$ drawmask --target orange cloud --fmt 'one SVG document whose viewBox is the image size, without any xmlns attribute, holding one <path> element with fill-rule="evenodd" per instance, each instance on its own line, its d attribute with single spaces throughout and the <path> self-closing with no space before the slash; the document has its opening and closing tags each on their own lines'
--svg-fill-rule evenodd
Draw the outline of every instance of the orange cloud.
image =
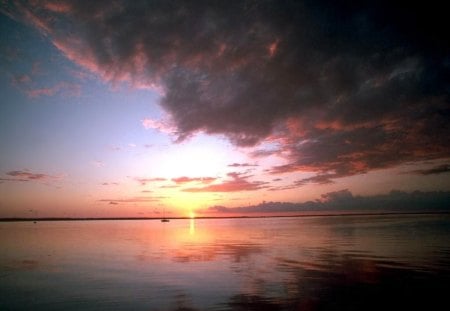
<svg viewBox="0 0 450 311">
<path fill-rule="evenodd" d="M 167 181 L 165 180 L 167 179 L 158 177 L 154 178 L 143 178 L 135 177 L 134 180 L 138 182 L 143 186 L 147 184 L 147 183 L 158 182 Z"/>
<path fill-rule="evenodd" d="M 204 184 L 208 184 L 216 180 L 218 178 L 210 177 L 198 177 L 190 178 L 192 177 L 181 176 L 183 177 L 174 178 L 171 180 L 177 184 L 183 184 L 193 182 L 199 182 Z"/>
<path fill-rule="evenodd" d="M 243 176 L 243 174 L 235 172 L 232 172 L 227 175 L 232 178 L 219 184 L 212 184 L 207 186 L 201 187 L 195 187 L 183 189 L 182 191 L 189 192 L 231 192 L 248 191 L 252 191 L 267 188 L 267 182 L 257 181 L 251 181 L 247 180 L 252 176 Z"/>
</svg>

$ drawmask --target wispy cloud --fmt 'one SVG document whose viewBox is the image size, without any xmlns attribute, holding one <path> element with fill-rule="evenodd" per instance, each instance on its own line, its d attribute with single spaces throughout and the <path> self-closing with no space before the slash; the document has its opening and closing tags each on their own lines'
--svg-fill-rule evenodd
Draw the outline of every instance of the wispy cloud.
<svg viewBox="0 0 450 311">
<path fill-rule="evenodd" d="M 27 84 L 31 82 L 31 79 L 29 75 L 25 74 L 19 74 L 21 75 L 17 75 L 12 78 L 12 81 L 11 81 L 14 86 L 20 86 L 24 84 Z"/>
<path fill-rule="evenodd" d="M 102 183 L 101 184 L 101 185 L 106 186 L 116 186 L 120 184 L 116 182 L 104 182 Z"/>
<path fill-rule="evenodd" d="M 81 92 L 81 86 L 77 84 L 73 83 L 63 82 L 61 82 L 51 87 L 37 88 L 33 89 L 29 89 L 26 91 L 29 97 L 34 98 L 39 97 L 44 95 L 47 96 L 52 96 L 58 93 L 59 93 L 65 96 L 79 96 Z"/>
<path fill-rule="evenodd" d="M 101 167 L 105 167 L 106 163 L 102 161 L 98 160 L 93 160 L 95 161 L 91 161 L 91 164 L 96 167 L 101 168 Z"/>
<path fill-rule="evenodd" d="M 252 191 L 267 188 L 267 182 L 259 181 L 248 181 L 252 176 L 247 175 L 243 175 L 242 173 L 233 172 L 227 174 L 231 179 L 222 182 L 217 184 L 211 184 L 206 186 L 200 187 L 196 187 L 186 188 L 181 191 L 187 192 L 229 192 Z"/>
<path fill-rule="evenodd" d="M 111 199 L 103 199 L 97 200 L 101 202 L 106 202 L 109 204 L 131 203 L 142 203 L 157 202 L 167 197 L 161 196 L 150 197 L 146 196 L 143 196 L 139 197 L 131 197 L 127 198 Z"/>
<path fill-rule="evenodd" d="M 13 171 L 9 171 L 4 174 L 8 177 L 4 177 L 0 178 L 0 180 L 5 181 L 9 181 L 26 182 L 33 181 L 48 182 L 62 179 L 64 177 L 61 175 L 58 176 L 41 173 L 32 172 L 29 170 L 15 170 Z"/>
<path fill-rule="evenodd" d="M 175 128 L 169 121 L 165 120 L 158 120 L 147 118 L 146 118 L 141 121 L 142 125 L 145 129 L 154 129 L 166 134 L 171 134 L 175 133 L 176 129 Z"/>
<path fill-rule="evenodd" d="M 177 184 L 184 184 L 194 182 L 200 183 L 207 184 L 214 182 L 217 178 L 213 177 L 191 177 L 181 176 L 183 177 L 172 178 L 172 181 L 176 183 Z"/>
<path fill-rule="evenodd" d="M 233 164 L 229 164 L 228 167 L 234 167 L 232 168 L 243 167 L 255 167 L 259 166 L 257 164 L 245 163 L 231 163 Z"/>
<path fill-rule="evenodd" d="M 450 165 L 448 164 L 442 164 L 444 165 L 440 165 L 427 169 L 415 170 L 408 172 L 411 173 L 421 175 L 434 175 L 438 174 L 449 173 L 450 171 Z"/>
<path fill-rule="evenodd" d="M 149 183 L 160 182 L 166 181 L 168 179 L 159 177 L 152 178 L 148 178 L 136 177 L 132 178 L 139 183 L 139 184 L 143 186 Z"/>
<path fill-rule="evenodd" d="M 109 150 L 114 151 L 121 151 L 122 149 L 122 147 L 115 145 L 109 145 L 108 148 Z"/>
</svg>

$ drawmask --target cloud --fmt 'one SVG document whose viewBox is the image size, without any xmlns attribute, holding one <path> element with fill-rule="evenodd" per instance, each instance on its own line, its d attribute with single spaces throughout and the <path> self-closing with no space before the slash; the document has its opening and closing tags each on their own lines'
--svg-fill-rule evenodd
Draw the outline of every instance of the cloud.
<svg viewBox="0 0 450 311">
<path fill-rule="evenodd" d="M 108 202 L 108 204 L 130 203 L 141 203 L 154 202 L 161 201 L 159 200 L 166 198 L 163 196 L 148 197 L 144 197 L 140 196 L 142 197 L 135 197 L 116 199 L 101 199 L 97 201 L 104 202 Z"/>
<path fill-rule="evenodd" d="M 158 177 L 154 178 L 146 178 L 134 177 L 133 179 L 139 183 L 143 186 L 147 184 L 147 183 L 160 182 L 165 181 L 168 179 Z"/>
<path fill-rule="evenodd" d="M 120 151 L 123 149 L 119 146 L 115 145 L 109 145 L 108 148 L 109 150 L 114 151 Z"/>
<path fill-rule="evenodd" d="M 193 177 L 195 178 L 183 176 L 182 177 L 174 178 L 171 180 L 177 184 L 184 184 L 188 183 L 195 182 L 206 184 L 208 184 L 216 180 L 218 178 L 212 177 Z"/>
<path fill-rule="evenodd" d="M 227 174 L 231 179 L 218 184 L 213 184 L 202 187 L 196 187 L 186 188 L 181 191 L 188 192 L 229 192 L 252 191 L 267 188 L 267 182 L 257 181 L 249 181 L 248 179 L 253 176 L 244 175 L 241 173 L 233 172 Z"/>
<path fill-rule="evenodd" d="M 354 196 L 349 190 L 345 189 L 339 191 L 323 194 L 319 200 L 300 203 L 280 202 L 265 202 L 251 206 L 231 208 L 222 206 L 213 206 L 209 208 L 207 212 L 234 213 L 274 213 L 297 212 L 342 211 L 357 211 L 362 212 L 366 211 L 375 212 L 391 212 L 436 211 L 444 211 L 448 210 L 448 203 L 450 200 L 450 192 L 426 192 L 416 191 L 411 193 L 394 190 L 387 194 L 371 196 Z"/>
<path fill-rule="evenodd" d="M 28 170 L 16 170 L 12 171 L 10 171 L 5 173 L 5 175 L 9 177 L 0 178 L 0 180 L 5 181 L 13 181 L 11 182 L 17 181 L 21 182 L 36 181 L 46 182 L 58 180 L 62 178 L 62 176 L 58 176 L 50 175 L 43 173 L 38 173 L 32 172 Z"/>
<path fill-rule="evenodd" d="M 259 166 L 257 164 L 245 163 L 231 163 L 233 164 L 229 164 L 228 167 L 235 167 L 233 168 L 238 167 L 255 167 Z"/>
<path fill-rule="evenodd" d="M 144 118 L 141 122 L 144 128 L 147 129 L 155 129 L 163 133 L 169 134 L 173 134 L 176 130 L 170 123 L 170 121 L 164 120 L 157 120 L 148 118 Z"/>
<path fill-rule="evenodd" d="M 439 165 L 428 169 L 416 170 L 409 172 L 411 173 L 421 175 L 431 175 L 438 174 L 449 173 L 450 171 L 450 165 L 448 164 L 442 164 L 444 165 Z"/>
<path fill-rule="evenodd" d="M 101 184 L 101 185 L 106 186 L 116 186 L 120 184 L 116 182 L 104 182 L 102 183 Z"/>
<path fill-rule="evenodd" d="M 27 84 L 31 82 L 31 80 L 30 76 L 26 74 L 21 74 L 23 75 L 17 75 L 12 78 L 12 84 L 15 86 L 25 84 Z"/>
<path fill-rule="evenodd" d="M 161 105 L 169 115 L 179 142 L 199 132 L 224 136 L 237 146 L 255 146 L 269 140 L 277 144 L 277 148 L 270 151 L 260 149 L 255 155 L 277 154 L 284 156 L 287 165 L 272 168 L 274 173 L 308 171 L 331 179 L 363 173 L 374 169 L 394 167 L 409 162 L 450 158 L 450 146 L 447 139 L 450 135 L 449 117 L 450 49 L 446 11 L 441 4 L 420 5 L 409 2 L 407 8 L 394 5 L 388 1 L 368 1 L 351 4 L 340 1 L 235 1 L 231 2 L 199 1 L 176 3 L 164 1 L 115 1 L 113 6 L 108 2 L 60 1 L 57 6 L 51 1 L 37 1 L 26 4 L 14 3 L 2 10 L 32 24 L 51 39 L 54 45 L 72 61 L 113 83 L 128 81 L 135 85 L 161 89 Z M 142 124 L 147 128 L 165 129 L 155 121 L 146 118 Z M 44 94 L 52 91 L 42 90 L 35 95 Z"/>
<path fill-rule="evenodd" d="M 81 89 L 80 85 L 72 83 L 65 82 L 61 82 L 51 87 L 45 88 L 28 89 L 26 92 L 27 93 L 29 97 L 34 98 L 39 97 L 44 95 L 47 96 L 52 96 L 58 93 L 60 93 L 65 96 L 79 96 L 81 91 Z"/>
<path fill-rule="evenodd" d="M 93 160 L 95 161 L 91 161 L 91 164 L 99 168 L 104 167 L 105 167 L 106 163 L 102 161 L 98 160 Z"/>
<path fill-rule="evenodd" d="M 163 185 L 158 188 L 162 189 L 174 189 L 179 187 L 179 185 Z"/>
</svg>

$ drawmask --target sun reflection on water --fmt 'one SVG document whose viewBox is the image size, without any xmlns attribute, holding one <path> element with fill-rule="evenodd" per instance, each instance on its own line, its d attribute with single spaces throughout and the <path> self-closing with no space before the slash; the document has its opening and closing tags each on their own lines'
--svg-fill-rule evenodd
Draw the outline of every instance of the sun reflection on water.
<svg viewBox="0 0 450 311">
<path fill-rule="evenodd" d="M 191 218 L 190 221 L 189 233 L 191 236 L 195 235 L 195 218 Z"/>
<path fill-rule="evenodd" d="M 94 308 L 107 310 L 116 305 L 123 309 L 130 308 L 130 296 L 134 299 L 132 307 L 142 306 L 149 310 L 174 310 L 181 296 L 193 303 L 187 307 L 183 305 L 176 310 L 191 310 L 218 309 L 222 310 L 347 309 L 362 309 L 379 310 L 389 302 L 410 306 L 421 305 L 445 297 L 449 277 L 448 217 L 443 220 L 441 215 L 426 217 L 421 215 L 401 218 L 382 216 L 238 219 L 175 219 L 163 224 L 158 221 L 135 221 L 37 222 L 0 223 L 0 244 L 5 251 L 0 253 L 0 288 L 7 293 L 0 298 L 0 309 L 21 310 L 25 304 L 42 311 L 36 301 L 42 301 L 42 307 L 55 305 L 74 309 L 78 306 L 72 296 L 47 294 L 53 292 L 72 293 Z M 355 293 L 364 299 L 355 299 Z M 95 302 L 88 299 L 95 296 Z M 64 282 L 60 277 L 64 272 Z"/>
</svg>

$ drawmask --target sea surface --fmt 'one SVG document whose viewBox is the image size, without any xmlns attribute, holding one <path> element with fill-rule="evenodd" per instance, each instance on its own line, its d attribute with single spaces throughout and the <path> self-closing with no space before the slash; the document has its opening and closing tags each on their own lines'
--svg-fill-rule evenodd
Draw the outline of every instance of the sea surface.
<svg viewBox="0 0 450 311">
<path fill-rule="evenodd" d="M 172 220 L 165 224 L 157 220 L 69 221 L 7 222 L 0 223 L 0 310 L 384 310 L 399 309 L 450 310 L 450 215 L 387 215 L 381 216 L 332 216 L 281 218 Z"/>
</svg>

